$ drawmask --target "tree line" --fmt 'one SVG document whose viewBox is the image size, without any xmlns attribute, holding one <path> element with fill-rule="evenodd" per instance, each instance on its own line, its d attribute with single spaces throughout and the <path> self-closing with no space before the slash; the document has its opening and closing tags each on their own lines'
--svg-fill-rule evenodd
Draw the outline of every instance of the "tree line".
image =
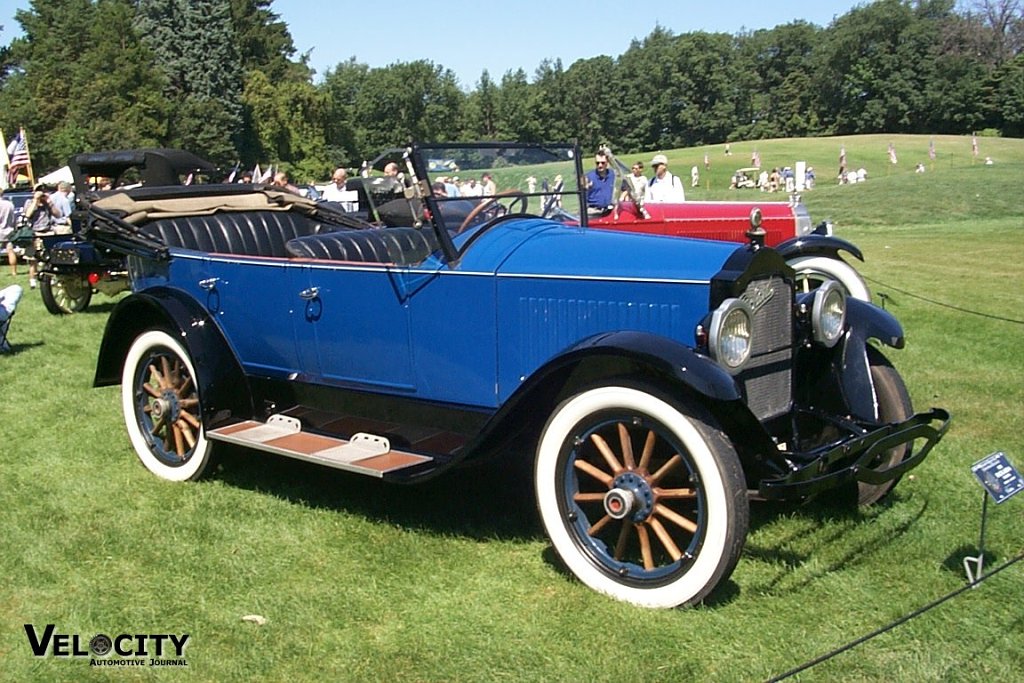
<svg viewBox="0 0 1024 683">
<path fill-rule="evenodd" d="M 382 150 L 414 140 L 453 141 L 492 139 L 540 142 L 578 139 L 587 150 L 609 142 L 617 152 L 634 152 L 756 139 L 872 133 L 965 133 L 989 128 L 1007 136 L 1024 136 L 1024 0 L 879 0 L 854 8 L 824 28 L 800 20 L 767 29 L 732 34 L 697 31 L 678 35 L 659 25 L 620 55 L 578 60 L 567 67 L 558 59 L 542 61 L 530 78 L 522 67 L 493 78 L 485 69 L 471 90 L 464 90 L 451 70 L 428 59 L 371 68 L 353 58 L 332 67 L 318 80 L 269 0 L 36 0 L 15 16 L 25 34 L 0 49 L 0 128 L 10 135 L 24 126 L 37 169 L 55 168 L 80 151 L 160 146 L 185 148 L 224 166 L 273 162 L 301 180 L 324 179 L 337 164 L 353 167 Z"/>
</svg>

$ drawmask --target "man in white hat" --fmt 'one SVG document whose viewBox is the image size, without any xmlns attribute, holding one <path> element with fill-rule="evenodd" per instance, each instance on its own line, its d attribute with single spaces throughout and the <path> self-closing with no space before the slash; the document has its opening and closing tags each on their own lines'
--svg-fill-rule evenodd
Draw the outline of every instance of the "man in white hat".
<svg viewBox="0 0 1024 683">
<path fill-rule="evenodd" d="M 667 170 L 667 157 L 663 154 L 656 154 L 653 158 L 651 164 L 655 174 L 650 183 L 647 194 L 647 201 L 659 203 L 677 203 L 685 201 L 685 195 L 682 181 L 677 177 Z"/>
</svg>

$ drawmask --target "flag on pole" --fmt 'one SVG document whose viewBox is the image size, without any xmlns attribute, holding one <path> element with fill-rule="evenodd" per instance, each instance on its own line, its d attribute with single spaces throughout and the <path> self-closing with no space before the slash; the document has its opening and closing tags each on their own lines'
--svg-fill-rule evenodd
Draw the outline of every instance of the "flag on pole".
<svg viewBox="0 0 1024 683">
<path fill-rule="evenodd" d="M 8 181 L 8 185 L 14 185 L 23 168 L 26 174 L 29 178 L 30 182 L 34 182 L 31 166 L 31 161 L 25 133 L 22 127 L 16 136 L 7 147 L 7 153 L 9 158 Z"/>
<path fill-rule="evenodd" d="M 893 143 L 889 143 L 888 150 L 888 154 L 890 162 L 894 165 L 898 163 L 897 158 L 895 147 Z"/>
<path fill-rule="evenodd" d="M 845 146 L 841 146 L 839 157 L 839 163 L 840 169 L 844 169 L 847 161 L 846 154 Z"/>
<path fill-rule="evenodd" d="M 253 170 L 252 175 L 252 182 L 259 183 L 262 176 L 262 172 L 259 163 L 257 162 Z"/>
<path fill-rule="evenodd" d="M 759 152 L 755 149 L 752 154 L 751 160 L 751 164 L 753 167 L 760 168 L 761 164 L 761 160 L 760 157 Z"/>
<path fill-rule="evenodd" d="M 929 149 L 928 153 L 930 160 L 934 161 L 936 158 L 936 153 L 934 139 L 932 138 L 929 143 Z"/>
<path fill-rule="evenodd" d="M 240 169 L 240 161 L 237 161 L 232 170 L 228 176 L 223 182 L 226 183 L 233 183 Z"/>
<path fill-rule="evenodd" d="M 972 134 L 971 142 L 972 150 L 972 156 L 977 157 L 979 153 L 977 137 Z"/>
<path fill-rule="evenodd" d="M 269 182 L 273 179 L 274 175 L 274 168 L 272 164 L 267 167 L 267 169 L 259 178 L 257 182 L 260 183 L 265 184 Z M 254 180 L 256 177 L 254 175 Z"/>
</svg>

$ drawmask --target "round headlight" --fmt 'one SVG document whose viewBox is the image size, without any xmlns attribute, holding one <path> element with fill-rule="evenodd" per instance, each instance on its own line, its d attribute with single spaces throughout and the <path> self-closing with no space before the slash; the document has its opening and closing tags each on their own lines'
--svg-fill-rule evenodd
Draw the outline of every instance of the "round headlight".
<svg viewBox="0 0 1024 683">
<path fill-rule="evenodd" d="M 829 347 L 834 346 L 842 336 L 845 330 L 846 302 L 846 295 L 844 290 L 838 282 L 828 281 L 815 291 L 812 310 L 812 327 L 815 341 Z"/>
<path fill-rule="evenodd" d="M 713 359 L 731 373 L 738 372 L 750 357 L 752 336 L 752 310 L 746 302 L 736 298 L 731 298 L 723 302 L 712 314 L 709 337 L 709 350 Z"/>
</svg>

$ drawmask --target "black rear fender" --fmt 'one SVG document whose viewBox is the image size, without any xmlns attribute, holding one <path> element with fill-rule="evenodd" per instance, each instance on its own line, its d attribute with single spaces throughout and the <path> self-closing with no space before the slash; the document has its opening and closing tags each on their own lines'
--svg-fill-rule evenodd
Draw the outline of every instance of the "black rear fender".
<svg viewBox="0 0 1024 683">
<path fill-rule="evenodd" d="M 118 303 L 108 319 L 100 349 L 94 381 L 95 387 L 120 384 L 125 357 L 132 342 L 141 334 L 150 329 L 165 330 L 181 342 L 189 354 L 195 367 L 206 427 L 210 428 L 230 418 L 250 418 L 256 415 L 247 378 L 221 331 L 204 309 L 190 297 L 171 289 L 155 288 L 140 294 L 133 294 Z"/>
</svg>

